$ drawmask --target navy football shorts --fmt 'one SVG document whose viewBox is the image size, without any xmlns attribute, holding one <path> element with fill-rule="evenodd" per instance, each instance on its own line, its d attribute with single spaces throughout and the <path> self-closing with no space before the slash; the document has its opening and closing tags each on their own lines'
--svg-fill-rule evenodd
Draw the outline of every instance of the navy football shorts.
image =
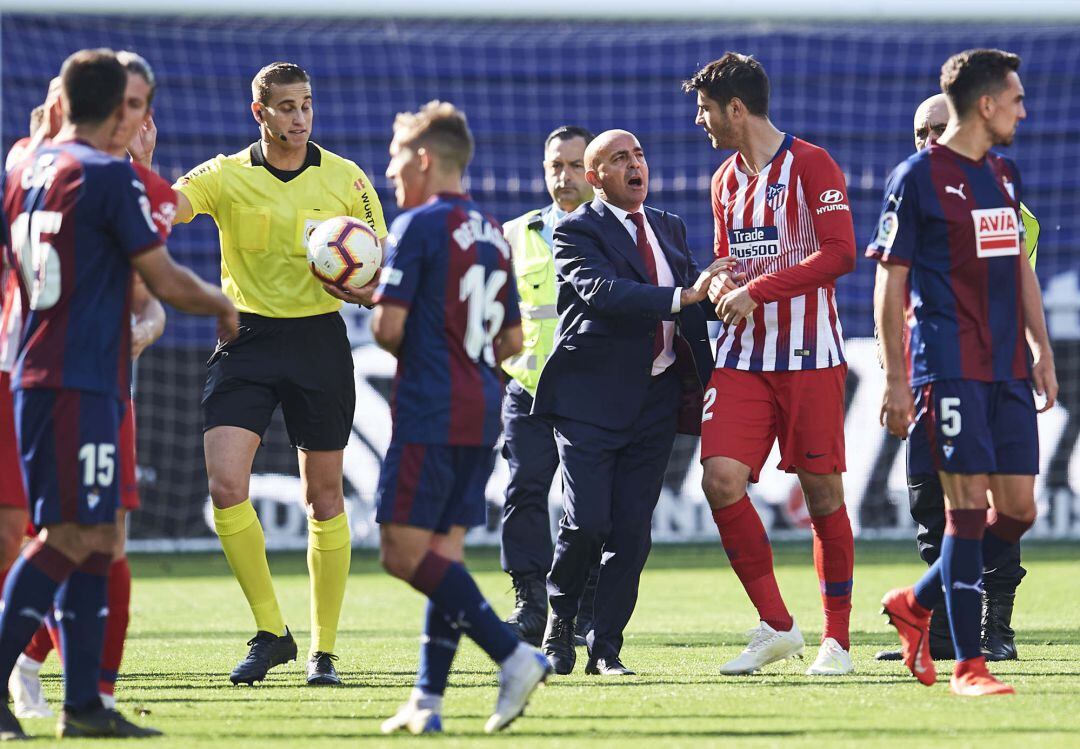
<svg viewBox="0 0 1080 749">
<path fill-rule="evenodd" d="M 36 529 L 58 523 L 76 523 L 86 525 L 115 524 L 119 501 L 121 478 L 120 474 L 119 433 L 124 405 L 113 396 L 75 390 L 28 389 L 15 391 L 15 415 L 20 455 L 24 473 L 31 521 Z"/>
<path fill-rule="evenodd" d="M 486 523 L 486 506 L 485 489 L 494 465 L 495 453 L 492 446 L 463 446 L 392 442 L 383 461 L 376 498 L 377 510 L 376 521 L 381 524 L 396 523 L 445 533 L 453 526 L 475 527 Z"/>
<path fill-rule="evenodd" d="M 994 382 L 955 379 L 938 381 L 915 388 L 915 423 L 908 437 L 908 476 L 932 473 L 1037 475 L 1039 465 L 1039 450 L 1035 403 L 1030 383 L 1022 379 Z"/>
</svg>

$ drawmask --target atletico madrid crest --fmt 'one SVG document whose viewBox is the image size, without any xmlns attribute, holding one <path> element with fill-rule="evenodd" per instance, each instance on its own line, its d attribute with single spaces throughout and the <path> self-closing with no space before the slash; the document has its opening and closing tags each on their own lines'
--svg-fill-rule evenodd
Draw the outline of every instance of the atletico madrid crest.
<svg viewBox="0 0 1080 749">
<path fill-rule="evenodd" d="M 767 184 L 765 200 L 769 208 L 774 211 L 778 210 L 785 204 L 787 193 L 787 185 L 779 183 Z"/>
</svg>

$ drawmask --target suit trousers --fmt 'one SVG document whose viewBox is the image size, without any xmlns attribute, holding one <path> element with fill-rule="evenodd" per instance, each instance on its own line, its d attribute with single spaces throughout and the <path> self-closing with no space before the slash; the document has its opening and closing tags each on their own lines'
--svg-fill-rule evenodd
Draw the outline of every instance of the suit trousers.
<svg viewBox="0 0 1080 749">
<path fill-rule="evenodd" d="M 508 463 L 509 479 L 506 489 L 501 537 L 501 560 L 504 571 L 514 574 L 529 574 L 546 575 L 552 564 L 552 549 L 548 502 L 551 484 L 559 463 L 559 455 L 551 422 L 530 414 L 533 397 L 512 379 L 506 389 L 502 410 L 504 441 L 502 452 Z"/>
<path fill-rule="evenodd" d="M 908 476 L 908 486 L 911 517 L 919 524 L 916 540 L 920 556 L 928 565 L 932 565 L 940 555 L 945 526 L 945 506 L 943 489 L 938 476 L 934 474 Z M 996 559 L 985 559 L 984 586 L 987 592 L 1013 594 L 1027 572 L 1021 565 L 1020 545 L 1016 544 Z"/>
<path fill-rule="evenodd" d="M 560 522 L 553 563 L 548 578 L 549 600 L 554 614 L 564 618 L 576 616 L 589 569 L 599 557 L 601 564 L 596 586 L 593 628 L 587 638 L 591 656 L 617 657 L 623 644 L 623 631 L 635 608 L 640 576 L 651 548 L 651 519 L 658 500 L 674 439 L 680 394 L 678 378 L 670 367 L 666 372 L 652 379 L 645 403 L 630 428 L 611 430 L 563 417 L 552 418 L 562 469 L 564 488 L 564 512 Z"/>
</svg>

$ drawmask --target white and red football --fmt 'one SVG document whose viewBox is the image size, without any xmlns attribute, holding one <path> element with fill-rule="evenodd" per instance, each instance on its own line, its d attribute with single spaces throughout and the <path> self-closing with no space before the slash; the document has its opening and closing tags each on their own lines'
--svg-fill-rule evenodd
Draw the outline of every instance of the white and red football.
<svg viewBox="0 0 1080 749">
<path fill-rule="evenodd" d="M 340 216 L 323 221 L 311 233 L 308 240 L 307 253 L 308 264 L 313 275 L 321 281 L 344 288 L 357 289 L 369 283 L 379 268 L 382 261 L 382 255 L 378 239 L 373 230 L 362 220 L 347 216 Z"/>
</svg>

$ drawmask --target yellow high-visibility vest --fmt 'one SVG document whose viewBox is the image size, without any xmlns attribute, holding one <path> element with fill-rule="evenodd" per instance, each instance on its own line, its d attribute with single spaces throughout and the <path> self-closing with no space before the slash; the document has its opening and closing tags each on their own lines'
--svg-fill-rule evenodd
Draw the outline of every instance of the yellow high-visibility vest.
<svg viewBox="0 0 1080 749">
<path fill-rule="evenodd" d="M 523 347 L 520 353 L 504 361 L 502 365 L 505 372 L 516 380 L 529 394 L 534 396 L 541 372 L 553 348 L 558 316 L 556 309 L 557 293 L 553 251 L 542 235 L 543 223 L 540 210 L 533 210 L 505 224 L 504 234 L 512 249 L 512 259 L 518 288 L 523 338 Z"/>
<path fill-rule="evenodd" d="M 1020 207 L 1021 211 L 1021 216 L 1025 230 L 1025 242 L 1029 261 L 1032 267 L 1035 268 L 1037 259 L 1038 243 L 1040 231 L 1040 225 L 1037 219 L 1027 206 L 1021 203 Z"/>
</svg>

